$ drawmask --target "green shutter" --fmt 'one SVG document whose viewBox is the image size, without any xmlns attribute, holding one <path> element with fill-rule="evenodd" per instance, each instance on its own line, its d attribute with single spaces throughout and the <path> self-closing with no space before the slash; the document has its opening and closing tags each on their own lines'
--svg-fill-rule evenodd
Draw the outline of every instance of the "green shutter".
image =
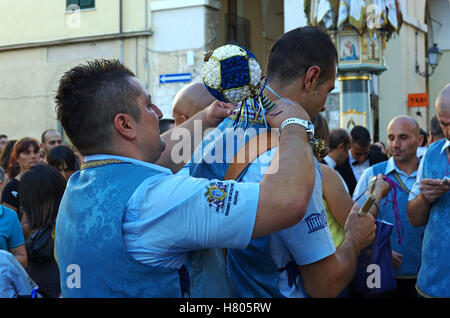
<svg viewBox="0 0 450 318">
<path fill-rule="evenodd" d="M 79 0 L 67 0 L 66 3 L 66 8 L 73 4 L 79 5 Z"/>
<path fill-rule="evenodd" d="M 95 8 L 95 0 L 66 0 L 66 7 L 68 7 L 73 4 L 77 5 L 81 8 L 79 9 L 94 8 Z"/>
<path fill-rule="evenodd" d="M 94 8 L 95 6 L 95 0 L 82 0 L 78 1 L 80 2 L 80 7 L 81 9 L 90 8 Z"/>
</svg>

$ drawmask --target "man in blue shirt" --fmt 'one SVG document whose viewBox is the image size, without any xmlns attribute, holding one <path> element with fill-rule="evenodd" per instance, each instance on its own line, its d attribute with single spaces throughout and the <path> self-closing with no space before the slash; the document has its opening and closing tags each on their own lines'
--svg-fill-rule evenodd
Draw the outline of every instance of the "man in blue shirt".
<svg viewBox="0 0 450 318">
<path fill-rule="evenodd" d="M 353 276 L 360 249 L 369 241 L 360 236 L 366 230 L 357 230 L 363 218 L 355 216 L 356 206 L 347 221 L 345 240 L 336 251 L 327 224 L 322 196 L 321 173 L 317 159 L 309 175 L 314 177 L 314 188 L 305 215 L 301 221 L 290 227 L 273 234 L 253 239 L 245 250 L 229 248 L 227 252 L 227 266 L 239 297 L 336 297 L 347 285 Z M 301 104 L 311 119 L 323 110 L 328 93 L 333 90 L 336 71 L 337 53 L 330 37 L 316 28 L 306 27 L 293 30 L 280 37 L 273 46 L 269 55 L 267 70 L 267 81 L 264 94 L 272 100 L 281 99 L 292 105 Z M 224 179 L 231 160 L 227 160 L 228 152 L 236 144 L 228 144 L 236 138 L 241 145 L 253 135 L 262 135 L 266 130 L 263 116 L 242 107 L 242 118 L 255 124 L 245 130 L 240 127 L 245 122 L 240 122 L 239 127 L 234 131 L 232 119 L 225 119 L 216 130 L 207 135 L 201 145 L 194 153 L 192 160 L 186 167 L 192 176 Z M 243 172 L 237 180 L 248 182 L 259 182 L 272 173 L 271 168 L 277 161 L 277 149 L 273 148 L 255 159 Z M 214 153 L 215 159 L 225 159 L 211 162 L 211 154 L 222 144 L 228 145 L 223 158 Z M 377 193 L 378 201 L 384 195 L 381 179 L 377 185 Z M 268 122 L 270 132 L 275 133 L 272 124 Z M 310 144 L 302 150 L 310 152 Z M 289 188 L 291 184 L 285 183 L 283 189 Z M 280 160 L 279 169 L 284 164 Z M 266 118 L 270 120 L 270 113 Z"/>
<path fill-rule="evenodd" d="M 414 227 L 426 226 L 424 234 L 422 252 L 422 262 L 417 280 L 417 290 L 423 297 L 450 297 L 450 275 L 447 267 L 450 262 L 449 240 L 450 236 L 450 196 L 448 179 L 450 176 L 450 84 L 447 84 L 440 92 L 436 101 L 436 113 L 445 138 L 430 145 L 421 162 L 419 167 L 417 179 L 410 194 L 407 209 L 408 216 L 411 223 Z"/>
<path fill-rule="evenodd" d="M 377 217 L 394 225 L 390 240 L 392 248 L 392 258 L 397 285 L 397 290 L 383 293 L 382 297 L 418 297 L 415 288 L 416 279 L 420 264 L 420 257 L 422 245 L 423 227 L 415 228 L 409 223 L 406 209 L 409 193 L 416 179 L 419 162 L 416 150 L 422 139 L 417 121 L 413 118 L 408 116 L 397 116 L 390 122 L 387 129 L 388 147 L 392 155 L 388 161 L 379 163 L 365 170 L 355 189 L 353 199 L 363 202 L 371 177 L 380 173 L 388 177 L 397 184 L 396 189 L 391 189 L 391 194 L 381 202 Z M 394 203 L 398 204 L 398 215 L 394 207 Z M 398 216 L 400 217 L 400 223 L 395 221 Z"/>
<path fill-rule="evenodd" d="M 117 61 L 95 60 L 68 70 L 61 79 L 56 98 L 58 119 L 74 145 L 87 159 L 80 170 L 71 176 L 61 203 L 56 224 L 56 250 L 62 285 L 62 297 L 223 297 L 232 296 L 224 265 L 222 251 L 214 248 L 245 248 L 252 238 L 260 237 L 296 224 L 304 215 L 314 184 L 312 151 L 308 149 L 308 140 L 305 128 L 294 122 L 311 119 L 300 105 L 277 100 L 276 114 L 267 119 L 272 127 L 279 127 L 284 123 L 279 142 L 279 167 L 277 173 L 265 175 L 261 183 L 240 183 L 233 181 L 198 179 L 177 173 L 184 163 L 175 161 L 172 151 L 179 142 L 171 138 L 171 130 L 160 137 L 158 120 L 163 115 L 131 71 Z M 178 127 L 190 132 L 184 152 L 194 148 L 199 139 L 194 132 L 197 124 L 201 127 L 200 132 L 215 126 L 230 113 L 230 106 L 217 101 Z M 374 235 L 374 219 L 360 218 L 357 229 L 364 234 L 355 234 L 361 244 L 369 244 Z"/>
</svg>

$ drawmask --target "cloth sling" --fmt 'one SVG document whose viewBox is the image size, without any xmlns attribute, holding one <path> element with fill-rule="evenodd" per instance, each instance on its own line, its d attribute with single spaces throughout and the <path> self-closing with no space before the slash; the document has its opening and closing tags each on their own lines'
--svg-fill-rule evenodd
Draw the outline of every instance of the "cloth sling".
<svg viewBox="0 0 450 318">
<path fill-rule="evenodd" d="M 224 180 L 237 180 L 250 164 L 252 162 L 261 155 L 271 149 L 278 146 L 278 138 L 272 139 L 272 135 L 271 130 L 267 132 L 256 136 L 251 139 L 243 146 L 239 150 L 236 154 L 233 160 L 229 165 L 225 174 Z M 226 262 L 226 248 L 222 249 Z M 245 162 L 239 162 L 239 158 L 245 158 Z M 266 142 L 260 142 L 264 140 L 266 138 Z M 252 150 L 256 149 L 256 151 Z"/>
<path fill-rule="evenodd" d="M 239 150 L 236 154 L 233 160 L 229 165 L 223 180 L 237 180 L 245 169 L 257 158 L 264 153 L 273 148 L 278 146 L 278 138 L 272 139 L 272 135 L 271 130 L 267 132 L 256 136 L 251 139 L 243 146 Z M 245 158 L 245 162 L 239 162 L 239 158 Z M 265 138 L 267 142 L 262 142 Z"/>
</svg>

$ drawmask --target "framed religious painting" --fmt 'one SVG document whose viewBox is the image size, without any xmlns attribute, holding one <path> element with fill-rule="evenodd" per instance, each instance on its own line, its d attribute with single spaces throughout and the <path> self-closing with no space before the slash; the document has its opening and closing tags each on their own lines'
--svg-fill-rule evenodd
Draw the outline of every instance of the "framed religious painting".
<svg viewBox="0 0 450 318">
<path fill-rule="evenodd" d="M 362 45 L 361 43 L 362 50 L 361 54 L 362 58 L 362 63 L 367 64 L 382 64 L 381 39 L 376 33 L 371 34 L 364 34 L 362 37 Z"/>
<path fill-rule="evenodd" d="M 337 36 L 338 41 L 339 64 L 357 64 L 361 63 L 361 45 L 360 41 L 361 37 L 356 33 L 339 33 Z"/>
</svg>

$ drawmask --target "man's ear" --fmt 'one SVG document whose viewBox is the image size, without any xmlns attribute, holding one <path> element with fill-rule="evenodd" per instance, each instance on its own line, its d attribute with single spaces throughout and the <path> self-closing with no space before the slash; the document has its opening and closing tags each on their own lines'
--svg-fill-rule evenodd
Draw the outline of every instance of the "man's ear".
<svg viewBox="0 0 450 318">
<path fill-rule="evenodd" d="M 319 82 L 319 78 L 321 71 L 320 67 L 318 66 L 311 66 L 306 72 L 304 77 L 304 81 L 305 89 L 306 91 L 310 92 L 314 90 L 318 87 Z"/>
<path fill-rule="evenodd" d="M 346 145 L 344 143 L 340 143 L 337 148 L 338 150 L 344 152 L 346 148 Z"/>
<path fill-rule="evenodd" d="M 180 116 L 183 121 L 185 121 L 189 119 L 189 117 L 183 114 L 180 115 Z"/>
<path fill-rule="evenodd" d="M 130 115 L 122 113 L 120 113 L 115 115 L 113 123 L 116 131 L 119 134 L 123 137 L 127 139 L 133 140 L 137 137 L 136 124 L 136 122 Z"/>
<path fill-rule="evenodd" d="M 424 136 L 423 135 L 419 135 L 419 145 L 423 143 L 424 139 Z M 425 144 L 424 146 L 426 146 Z"/>
</svg>

